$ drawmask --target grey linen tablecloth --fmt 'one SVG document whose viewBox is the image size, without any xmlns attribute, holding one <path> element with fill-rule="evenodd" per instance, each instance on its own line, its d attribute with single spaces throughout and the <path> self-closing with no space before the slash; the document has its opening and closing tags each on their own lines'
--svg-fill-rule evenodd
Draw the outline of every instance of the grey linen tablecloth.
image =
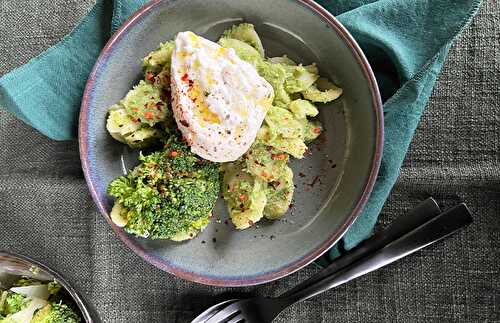
<svg viewBox="0 0 500 323">
<path fill-rule="evenodd" d="M 390 266 L 288 309 L 276 322 L 450 322 L 500 322 L 500 149 L 500 4 L 497 0 L 484 3 L 480 13 L 454 45 L 412 144 L 397 183 L 382 213 L 379 229 L 431 194 L 446 207 L 465 200 L 474 213 L 475 223 L 465 231 Z M 206 307 L 224 298 L 227 293 L 251 293 L 271 295 L 281 292 L 313 274 L 317 269 L 312 265 L 279 281 L 255 288 L 229 289 L 208 287 L 181 280 L 150 265 L 131 252 L 118 239 L 96 209 L 87 189 L 80 166 L 77 142 L 57 142 L 49 140 L 7 113 L 0 110 L 0 248 L 19 252 L 43 261 L 60 271 L 94 305 L 104 322 L 187 322 Z M 92 0 L 0 0 L 0 76 L 60 40 L 93 4 Z"/>
</svg>

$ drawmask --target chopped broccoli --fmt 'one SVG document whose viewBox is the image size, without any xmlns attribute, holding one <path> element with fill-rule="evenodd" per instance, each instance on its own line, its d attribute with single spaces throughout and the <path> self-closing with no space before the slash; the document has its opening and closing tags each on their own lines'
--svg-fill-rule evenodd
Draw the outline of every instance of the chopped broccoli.
<svg viewBox="0 0 500 323">
<path fill-rule="evenodd" d="M 106 127 L 111 136 L 115 139 L 130 146 L 132 148 L 144 148 L 153 144 L 158 141 L 158 140 L 162 135 L 161 131 L 157 129 L 133 119 L 127 114 L 124 108 L 119 105 L 114 105 L 109 110 L 109 114 L 107 120 Z"/>
<path fill-rule="evenodd" d="M 317 102 L 326 103 L 330 102 L 338 98 L 342 94 L 343 90 L 327 80 L 328 79 L 320 78 L 316 82 L 316 84 L 312 85 L 304 91 L 301 92 L 304 98 L 313 102 Z"/>
<path fill-rule="evenodd" d="M 265 118 L 265 122 L 261 127 L 257 135 L 257 141 L 268 146 L 272 146 L 276 149 L 289 154 L 296 158 L 303 158 L 307 148 L 304 142 L 304 126 L 306 125 L 303 120 L 295 118 L 294 114 L 288 110 L 273 106 L 268 112 Z"/>
<path fill-rule="evenodd" d="M 304 138 L 285 138 L 281 135 L 277 133 L 276 129 L 271 129 L 267 124 L 263 124 L 259 130 L 257 136 L 257 141 L 266 145 L 271 146 L 281 151 L 289 154 L 296 158 L 300 159 L 304 157 L 307 147 L 304 142 Z"/>
<path fill-rule="evenodd" d="M 285 89 L 285 81 L 291 74 L 287 67 L 281 64 L 275 64 L 265 61 L 263 61 L 258 63 L 256 67 L 259 74 L 262 77 L 272 85 L 275 94 L 273 104 L 280 107 L 286 108 L 291 101 L 290 97 Z"/>
<path fill-rule="evenodd" d="M 12 318 L 8 317 L 2 317 L 0 314 L 0 323 L 19 323 L 15 321 Z"/>
<path fill-rule="evenodd" d="M 315 120 L 301 119 L 304 124 L 304 141 L 305 143 L 309 143 L 316 139 L 322 133 L 323 129 L 321 124 L 319 120 Z"/>
<path fill-rule="evenodd" d="M 180 134 L 176 133 L 169 138 L 165 145 L 164 150 L 155 152 L 149 155 L 139 157 L 141 164 L 134 169 L 126 176 L 122 176 L 111 182 L 108 188 L 108 193 L 117 198 L 117 203 L 121 204 L 120 216 L 126 231 L 137 236 L 155 239 L 171 239 L 177 237 L 180 233 L 192 232 L 194 227 L 197 231 L 203 227 L 198 221 L 207 218 L 214 206 L 218 196 L 219 186 L 219 165 L 199 158 L 192 153 L 188 145 L 180 139 Z"/>
<path fill-rule="evenodd" d="M 168 108 L 167 103 L 162 100 L 162 91 L 159 87 L 141 80 L 133 89 L 129 91 L 121 103 L 128 115 L 133 119 L 142 123 L 152 126 L 166 119 L 170 115 L 170 111 Z"/>
<path fill-rule="evenodd" d="M 271 220 L 279 218 L 284 215 L 289 208 L 292 200 L 294 190 L 293 175 L 291 168 L 284 164 L 284 169 L 281 173 L 278 179 L 270 183 L 269 184 L 266 193 L 267 203 L 263 212 L 266 218 Z"/>
<path fill-rule="evenodd" d="M 292 67 L 292 75 L 286 79 L 284 87 L 288 93 L 295 93 L 307 90 L 311 86 L 312 86 L 319 77 L 317 67 L 313 64 L 314 65 L 303 66 L 301 65 Z"/>
<path fill-rule="evenodd" d="M 237 162 L 223 164 L 224 172 L 224 183 L 222 191 L 223 197 L 227 203 L 227 207 L 233 223 L 237 229 L 245 229 L 257 222 L 263 217 L 263 211 L 267 201 L 265 191 L 267 183 L 258 177 L 254 177 L 250 173 L 246 172 L 244 163 Z"/>
<path fill-rule="evenodd" d="M 13 287 L 19 287 L 35 285 L 39 285 L 43 284 L 41 281 L 31 278 L 23 276 L 21 278 L 16 281 L 13 285 Z"/>
<path fill-rule="evenodd" d="M 236 39 L 230 38 L 222 38 L 218 41 L 220 45 L 225 48 L 233 48 L 238 57 L 247 62 L 255 65 L 262 60 L 262 58 L 256 49 L 244 42 Z"/>
<path fill-rule="evenodd" d="M 282 55 L 284 56 L 273 57 L 266 59 L 270 62 L 275 64 L 279 64 L 292 66 L 296 66 L 297 64 L 286 55 Z"/>
<path fill-rule="evenodd" d="M 277 107 L 272 106 L 269 110 L 265 117 L 265 121 L 271 129 L 275 134 L 280 135 L 284 138 L 302 138 L 303 135 L 302 130 L 302 125 L 289 110 Z"/>
<path fill-rule="evenodd" d="M 257 50 L 261 57 L 264 57 L 264 49 L 260 38 L 256 32 L 253 25 L 248 23 L 243 23 L 236 25 L 234 25 L 229 29 L 224 32 L 222 37 L 226 38 L 230 38 L 237 39 L 244 42 L 249 44 Z"/>
<path fill-rule="evenodd" d="M 243 157 L 246 167 L 246 171 L 255 176 L 267 182 L 271 182 L 276 180 L 280 177 L 286 169 L 289 158 L 288 154 L 282 152 L 272 147 L 257 143 L 253 145 L 247 153 Z"/>
<path fill-rule="evenodd" d="M 0 314 L 7 316 L 15 313 L 25 308 L 30 304 L 31 300 L 30 298 L 24 295 L 15 293 L 10 291 L 4 291 L 1 296 L 0 307 Z"/>
<path fill-rule="evenodd" d="M 58 282 L 54 280 L 54 281 L 48 283 L 47 286 L 48 290 L 51 295 L 55 295 L 58 294 L 62 287 Z"/>
<path fill-rule="evenodd" d="M 61 302 L 48 304 L 42 308 L 35 312 L 35 314 L 29 323 L 77 323 L 81 322 L 81 318 L 75 312 L 72 308 Z"/>
<path fill-rule="evenodd" d="M 171 55 L 173 51 L 174 47 L 174 41 L 170 41 L 163 43 L 161 43 L 159 48 L 153 51 L 146 56 L 143 60 L 143 69 L 145 74 L 150 73 L 159 73 L 162 69 L 166 69 L 170 68 L 171 60 Z"/>
<path fill-rule="evenodd" d="M 289 106 L 289 110 L 294 114 L 296 118 L 300 119 L 304 119 L 308 116 L 314 117 L 318 115 L 319 111 L 318 110 L 310 101 L 299 99 L 292 101 L 290 105 Z"/>
</svg>

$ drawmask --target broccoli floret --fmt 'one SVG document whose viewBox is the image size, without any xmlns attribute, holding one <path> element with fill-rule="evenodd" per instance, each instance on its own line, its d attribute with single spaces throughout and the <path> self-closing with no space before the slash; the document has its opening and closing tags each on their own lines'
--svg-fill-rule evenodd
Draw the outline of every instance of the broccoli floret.
<svg viewBox="0 0 500 323">
<path fill-rule="evenodd" d="M 117 198 L 120 223 L 126 231 L 137 236 L 155 239 L 171 239 L 177 237 L 182 233 L 193 232 L 193 227 L 197 230 L 203 227 L 198 221 L 207 218 L 214 206 L 218 196 L 219 186 L 219 165 L 202 159 L 193 154 L 187 144 L 180 139 L 180 134 L 176 132 L 167 141 L 163 150 L 155 152 L 149 155 L 139 157 L 141 163 L 126 176 L 122 176 L 111 182 L 108 188 L 108 193 Z"/>
<path fill-rule="evenodd" d="M 24 295 L 15 293 L 10 291 L 4 291 L 0 297 L 1 298 L 0 303 L 0 314 L 7 316 L 15 313 L 27 307 L 32 300 Z"/>
<path fill-rule="evenodd" d="M 81 318 L 79 316 L 72 308 L 65 304 L 61 302 L 55 303 L 48 304 L 42 308 L 37 311 L 29 323 L 77 323 L 81 322 Z"/>
</svg>

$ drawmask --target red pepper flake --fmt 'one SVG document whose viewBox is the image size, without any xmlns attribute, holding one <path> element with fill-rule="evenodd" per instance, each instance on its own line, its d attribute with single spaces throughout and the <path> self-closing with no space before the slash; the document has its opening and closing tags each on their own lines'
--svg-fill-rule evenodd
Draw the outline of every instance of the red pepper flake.
<svg viewBox="0 0 500 323">
<path fill-rule="evenodd" d="M 180 122 L 183 126 L 188 127 L 189 127 L 189 123 L 185 120 L 180 120 Z M 183 140 L 186 141 L 184 137 L 183 136 Z"/>
<path fill-rule="evenodd" d="M 141 120 L 138 118 L 132 118 L 133 121 L 137 123 L 138 122 Z"/>
<path fill-rule="evenodd" d="M 154 78 L 154 75 L 151 73 L 147 73 L 146 77 L 146 81 L 147 80 L 151 82 L 153 82 Z"/>
<path fill-rule="evenodd" d="M 146 119 L 150 120 L 154 118 L 154 116 L 152 112 L 148 111 L 147 113 L 146 111 L 144 115 Z"/>
<path fill-rule="evenodd" d="M 300 172 L 299 175 L 301 177 L 305 177 L 306 175 L 304 173 Z"/>
<path fill-rule="evenodd" d="M 163 103 L 164 102 L 157 102 L 156 104 L 156 108 L 160 111 L 162 111 Z"/>
<path fill-rule="evenodd" d="M 181 78 L 181 80 L 185 82 L 188 81 L 188 75 L 186 72 Z"/>
<path fill-rule="evenodd" d="M 229 224 L 229 222 L 226 218 L 226 220 L 224 220 L 224 224 L 227 225 Z"/>
<path fill-rule="evenodd" d="M 239 196 L 239 200 L 242 201 L 248 200 L 246 199 L 248 198 L 247 195 L 243 194 L 242 194 Z"/>
<path fill-rule="evenodd" d="M 194 83 L 194 81 L 192 80 L 188 80 L 188 83 L 189 87 L 192 87 Z"/>
<path fill-rule="evenodd" d="M 140 110 L 136 107 L 134 107 L 130 110 L 132 110 L 132 112 L 137 112 Z"/>
<path fill-rule="evenodd" d="M 286 157 L 287 156 L 283 153 L 279 153 L 281 154 L 272 154 L 271 156 L 273 160 L 284 160 Z"/>
<path fill-rule="evenodd" d="M 320 177 L 318 174 L 309 185 L 311 188 L 315 186 L 314 185 L 318 182 L 322 183 L 321 182 Z"/>
<path fill-rule="evenodd" d="M 313 132 L 317 134 L 320 134 L 321 132 L 321 128 L 317 127 L 313 129 Z"/>
<path fill-rule="evenodd" d="M 321 145 L 326 143 L 327 142 L 327 138 L 323 136 L 320 138 L 319 139 L 319 144 L 321 144 Z"/>
<path fill-rule="evenodd" d="M 265 178 L 269 177 L 269 175 L 266 171 L 262 171 L 260 174 L 260 176 L 265 177 Z"/>
<path fill-rule="evenodd" d="M 248 220 L 248 224 L 251 226 L 255 225 L 253 224 L 255 223 L 251 220 Z"/>
<path fill-rule="evenodd" d="M 290 205 L 289 203 L 289 208 L 293 208 L 294 206 L 294 205 L 292 202 Z"/>
<path fill-rule="evenodd" d="M 176 150 L 172 150 L 174 151 L 171 151 L 170 156 L 173 157 L 174 157 L 178 156 L 178 152 Z"/>
</svg>

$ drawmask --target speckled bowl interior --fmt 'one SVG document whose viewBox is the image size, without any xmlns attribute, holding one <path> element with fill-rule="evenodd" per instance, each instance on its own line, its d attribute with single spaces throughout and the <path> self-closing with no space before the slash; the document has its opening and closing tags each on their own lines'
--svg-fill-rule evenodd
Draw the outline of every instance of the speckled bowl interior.
<svg viewBox="0 0 500 323">
<path fill-rule="evenodd" d="M 160 1 L 152 2 L 129 19 L 113 37 L 102 52 L 89 79 L 83 99 L 80 120 L 80 149 L 82 164 L 91 193 L 99 209 L 122 240 L 135 252 L 148 261 L 162 269 L 189 280 L 211 285 L 234 286 L 258 284 L 282 277 L 304 266 L 321 255 L 339 239 L 360 212 L 371 191 L 379 166 L 383 137 L 381 104 L 375 80 L 363 54 L 352 38 L 334 18 L 312 1 L 272 0 L 235 1 L 211 0 L 192 0 Z M 316 62 L 322 75 L 329 77 L 345 90 L 343 96 L 334 103 L 320 106 L 320 119 L 326 130 L 316 143 L 311 145 L 312 154 L 301 160 L 292 161 L 296 189 L 292 208 L 280 221 L 262 222 L 249 230 L 237 231 L 230 223 L 223 201 L 218 202 L 212 222 L 207 229 L 194 239 L 186 242 L 155 241 L 134 237 L 125 233 L 108 220 L 112 201 L 105 193 L 109 182 L 137 164 L 137 154 L 111 138 L 105 130 L 106 108 L 120 100 L 141 77 L 141 59 L 161 42 L 172 38 L 180 31 L 190 30 L 216 41 L 224 29 L 243 21 L 253 23 L 262 39 L 267 56 L 287 55 L 294 60 L 305 64 Z"/>
</svg>

